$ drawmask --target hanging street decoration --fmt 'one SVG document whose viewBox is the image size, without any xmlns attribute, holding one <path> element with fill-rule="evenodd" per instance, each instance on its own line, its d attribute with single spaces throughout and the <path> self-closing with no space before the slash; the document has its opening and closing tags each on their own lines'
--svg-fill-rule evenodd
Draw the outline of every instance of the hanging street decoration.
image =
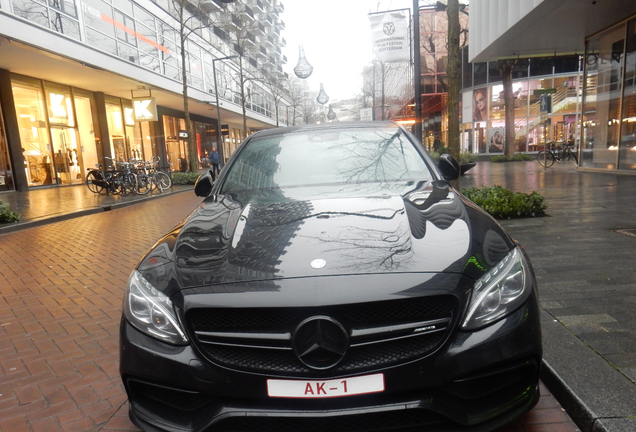
<svg viewBox="0 0 636 432">
<path fill-rule="evenodd" d="M 299 47 L 299 60 L 297 64 L 294 69 L 294 72 L 296 76 L 302 79 L 306 79 L 311 75 L 313 71 L 313 67 L 308 62 L 305 56 L 304 50 L 302 44 Z"/>
<path fill-rule="evenodd" d="M 330 121 L 333 121 L 336 117 L 336 115 L 331 105 L 329 105 L 329 110 L 327 115 L 327 119 Z"/>
<path fill-rule="evenodd" d="M 316 99 L 316 100 L 319 104 L 324 105 L 329 101 L 329 97 L 324 90 L 323 84 L 321 82 L 320 87 L 320 91 Z"/>
</svg>

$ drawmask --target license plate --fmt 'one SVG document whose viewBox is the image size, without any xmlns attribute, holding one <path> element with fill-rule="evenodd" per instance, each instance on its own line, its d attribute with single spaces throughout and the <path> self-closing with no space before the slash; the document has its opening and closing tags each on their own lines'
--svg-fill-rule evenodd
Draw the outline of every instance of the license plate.
<svg viewBox="0 0 636 432">
<path fill-rule="evenodd" d="M 286 398 L 324 398 L 339 397 L 380 392 L 384 391 L 384 378 L 382 373 L 373 375 L 327 380 L 283 380 L 271 379 L 267 380 L 268 395 L 271 397 Z"/>
</svg>

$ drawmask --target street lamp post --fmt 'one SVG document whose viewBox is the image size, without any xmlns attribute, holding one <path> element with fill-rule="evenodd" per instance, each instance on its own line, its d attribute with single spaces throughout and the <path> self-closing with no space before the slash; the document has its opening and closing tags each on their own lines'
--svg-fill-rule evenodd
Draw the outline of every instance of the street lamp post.
<svg viewBox="0 0 636 432">
<path fill-rule="evenodd" d="M 219 101 L 218 88 L 217 83 L 215 63 L 218 61 L 226 60 L 235 58 L 238 56 L 234 55 L 235 56 L 229 56 L 218 58 L 212 59 L 213 75 L 214 84 L 215 90 L 215 101 L 217 109 L 217 123 L 218 121 L 217 130 L 217 140 L 218 150 L 220 158 L 220 162 L 223 162 L 224 152 L 222 139 L 221 122 L 221 113 Z"/>
</svg>

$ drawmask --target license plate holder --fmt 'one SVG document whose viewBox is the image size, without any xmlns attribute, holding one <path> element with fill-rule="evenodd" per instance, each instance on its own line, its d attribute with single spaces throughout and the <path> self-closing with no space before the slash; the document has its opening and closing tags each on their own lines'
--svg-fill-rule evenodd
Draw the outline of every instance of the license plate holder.
<svg viewBox="0 0 636 432">
<path fill-rule="evenodd" d="M 385 390 L 384 377 L 382 373 L 377 374 L 353 377 L 324 380 L 292 380 L 268 379 L 267 384 L 268 396 L 275 398 L 329 398 L 350 396 L 381 392 Z"/>
</svg>

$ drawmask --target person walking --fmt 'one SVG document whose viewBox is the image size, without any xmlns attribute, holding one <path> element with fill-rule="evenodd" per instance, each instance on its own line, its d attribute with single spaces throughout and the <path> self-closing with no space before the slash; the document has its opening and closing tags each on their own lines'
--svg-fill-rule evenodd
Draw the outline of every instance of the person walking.
<svg viewBox="0 0 636 432">
<path fill-rule="evenodd" d="M 211 163 L 212 167 L 212 175 L 215 180 L 220 170 L 219 167 L 220 159 L 219 155 L 216 150 L 216 148 L 212 148 L 212 150 L 209 155 L 209 159 Z"/>
</svg>

